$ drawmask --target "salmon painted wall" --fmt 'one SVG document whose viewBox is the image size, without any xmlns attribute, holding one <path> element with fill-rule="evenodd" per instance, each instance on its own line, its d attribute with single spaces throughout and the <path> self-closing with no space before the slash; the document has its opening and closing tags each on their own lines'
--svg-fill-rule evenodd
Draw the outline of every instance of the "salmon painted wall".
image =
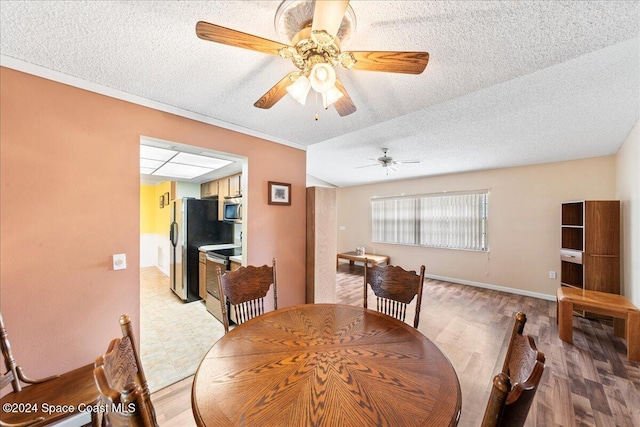
<svg viewBox="0 0 640 427">
<path fill-rule="evenodd" d="M 118 316 L 129 313 L 137 329 L 139 324 L 139 250 L 140 226 L 139 139 L 141 135 L 248 156 L 247 200 L 251 215 L 247 225 L 247 263 L 264 264 L 274 256 L 278 258 L 279 303 L 283 307 L 305 302 L 305 194 L 306 152 L 296 149 L 58 83 L 2 67 L 0 76 L 0 305 L 16 359 L 29 376 L 38 377 L 61 372 L 92 362 L 105 351 L 110 340 L 119 335 Z M 267 205 L 267 184 L 269 180 L 292 183 L 292 205 L 288 207 Z M 112 271 L 112 254 L 126 253 L 128 269 L 121 271 Z"/>
</svg>

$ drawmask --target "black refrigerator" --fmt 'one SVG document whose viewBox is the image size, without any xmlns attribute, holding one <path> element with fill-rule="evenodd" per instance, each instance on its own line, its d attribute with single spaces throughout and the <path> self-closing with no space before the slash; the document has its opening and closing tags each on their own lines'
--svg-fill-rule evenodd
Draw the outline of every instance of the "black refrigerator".
<svg viewBox="0 0 640 427">
<path fill-rule="evenodd" d="M 170 250 L 170 287 L 176 295 L 186 302 L 194 301 L 199 299 L 199 254 L 198 247 L 204 245 L 233 243 L 233 226 L 218 220 L 218 199 L 208 199 L 182 198 L 171 201 Z"/>
</svg>

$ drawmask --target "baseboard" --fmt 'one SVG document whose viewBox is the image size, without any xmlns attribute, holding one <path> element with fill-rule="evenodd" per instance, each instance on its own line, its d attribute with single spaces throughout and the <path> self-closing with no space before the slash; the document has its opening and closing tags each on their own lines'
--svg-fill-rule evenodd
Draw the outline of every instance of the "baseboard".
<svg viewBox="0 0 640 427">
<path fill-rule="evenodd" d="M 505 287 L 489 284 L 478 282 L 459 279 L 448 277 L 429 274 L 424 274 L 427 278 L 455 283 L 504 292 L 552 301 L 556 301 L 556 296 L 527 291 L 513 288 Z"/>
</svg>

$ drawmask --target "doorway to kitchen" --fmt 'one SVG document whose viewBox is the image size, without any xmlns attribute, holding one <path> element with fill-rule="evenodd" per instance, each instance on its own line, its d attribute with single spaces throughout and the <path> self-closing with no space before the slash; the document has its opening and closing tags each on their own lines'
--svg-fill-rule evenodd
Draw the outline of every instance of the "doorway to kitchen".
<svg viewBox="0 0 640 427">
<path fill-rule="evenodd" d="M 202 358 L 213 344 L 225 333 L 222 324 L 207 311 L 203 300 L 190 298 L 188 303 L 171 290 L 170 278 L 171 264 L 170 255 L 172 248 L 169 237 L 173 201 L 186 197 L 201 198 L 201 188 L 207 188 L 206 184 L 227 176 L 241 174 L 240 189 L 246 195 L 247 158 L 236 155 L 144 136 L 140 140 L 141 151 L 140 216 L 140 355 L 151 393 L 194 374 Z M 194 176 L 206 167 L 217 166 L 208 171 Z M 243 225 L 238 224 L 237 233 L 241 234 Z"/>
</svg>

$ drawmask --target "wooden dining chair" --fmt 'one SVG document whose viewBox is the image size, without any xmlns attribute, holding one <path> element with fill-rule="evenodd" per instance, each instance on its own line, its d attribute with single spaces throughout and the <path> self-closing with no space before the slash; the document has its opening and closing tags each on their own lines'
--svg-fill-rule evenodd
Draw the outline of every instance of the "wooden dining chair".
<svg viewBox="0 0 640 427">
<path fill-rule="evenodd" d="M 102 415 L 102 425 L 114 426 L 157 427 L 156 415 L 151 400 L 147 383 L 136 346 L 129 316 L 123 314 L 119 319 L 123 337 L 112 340 L 105 354 L 97 358 L 94 365 L 94 377 L 100 396 L 100 402 L 106 410 Z"/>
<path fill-rule="evenodd" d="M 229 315 L 227 307 L 227 302 L 234 307 L 236 315 L 236 323 L 241 324 L 259 315 L 264 314 L 264 299 L 273 284 L 274 309 L 277 309 L 277 290 L 276 267 L 276 258 L 272 258 L 272 266 L 265 265 L 260 267 L 253 266 L 241 267 L 233 271 L 226 271 L 223 275 L 220 267 L 215 267 L 218 280 L 220 300 L 225 334 L 229 331 Z"/>
<path fill-rule="evenodd" d="M 425 269 L 424 265 L 421 265 L 419 275 L 414 271 L 406 271 L 402 267 L 386 265 L 385 266 L 373 265 L 368 268 L 368 261 L 366 258 L 364 262 L 365 267 L 364 274 L 364 308 L 368 308 L 368 287 L 370 286 L 377 298 L 376 310 L 383 313 L 405 322 L 407 305 L 416 297 L 415 315 L 413 325 L 417 330 L 419 322 Z"/>
<path fill-rule="evenodd" d="M 4 361 L 6 372 L 0 376 L 0 390 L 11 384 L 13 390 L 1 398 L 1 404 L 33 409 L 32 411 L 12 412 L 3 412 L 0 427 L 24 427 L 54 423 L 74 415 L 74 412 L 43 412 L 42 407 L 43 403 L 53 406 L 65 404 L 76 408 L 82 404 L 87 405 L 95 404 L 98 394 L 91 374 L 92 366 L 88 365 L 62 374 L 39 379 L 34 379 L 27 377 L 14 358 L 1 312 L 0 315 L 0 348 Z M 92 426 L 97 426 L 97 419 L 92 413 L 91 422 Z M 27 383 L 27 387 L 22 386 Z"/>
<path fill-rule="evenodd" d="M 537 350 L 533 337 L 523 335 L 523 331 L 526 320 L 524 313 L 518 312 L 515 317 L 514 325 L 507 349 L 502 371 L 493 378 L 492 388 L 481 426 L 486 427 L 520 427 L 524 425 L 544 370 L 545 355 Z"/>
</svg>

